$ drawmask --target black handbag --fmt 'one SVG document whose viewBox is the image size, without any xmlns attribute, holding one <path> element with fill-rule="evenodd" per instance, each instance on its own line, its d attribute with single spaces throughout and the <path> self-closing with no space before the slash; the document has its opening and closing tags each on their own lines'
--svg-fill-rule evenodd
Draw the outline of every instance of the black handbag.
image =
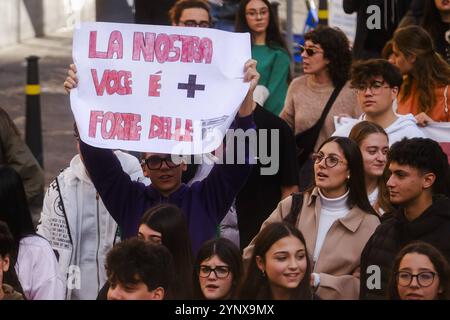
<svg viewBox="0 0 450 320">
<path fill-rule="evenodd" d="M 326 118 L 333 104 L 340 92 L 344 85 L 340 85 L 335 88 L 330 96 L 320 117 L 318 121 L 310 128 L 296 135 L 295 139 L 296 143 L 297 153 L 297 158 L 300 170 L 308 159 L 314 150 L 314 148 Z"/>
</svg>

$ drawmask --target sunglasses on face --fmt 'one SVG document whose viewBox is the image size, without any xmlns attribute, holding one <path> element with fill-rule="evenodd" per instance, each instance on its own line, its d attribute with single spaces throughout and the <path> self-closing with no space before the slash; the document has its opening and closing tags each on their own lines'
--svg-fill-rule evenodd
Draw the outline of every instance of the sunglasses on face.
<svg viewBox="0 0 450 320">
<path fill-rule="evenodd" d="M 161 168 L 162 167 L 162 163 L 165 162 L 167 167 L 171 169 L 180 166 L 180 163 L 177 164 L 172 161 L 171 155 L 168 155 L 164 157 L 162 157 L 154 155 L 146 159 L 143 159 L 142 162 L 145 163 L 150 170 L 157 170 Z"/>
<path fill-rule="evenodd" d="M 323 51 L 315 48 L 308 48 L 302 45 L 299 45 L 300 51 L 300 52 L 302 55 L 305 51 L 308 56 L 312 56 L 316 54 L 317 53 L 323 53 Z"/>
</svg>

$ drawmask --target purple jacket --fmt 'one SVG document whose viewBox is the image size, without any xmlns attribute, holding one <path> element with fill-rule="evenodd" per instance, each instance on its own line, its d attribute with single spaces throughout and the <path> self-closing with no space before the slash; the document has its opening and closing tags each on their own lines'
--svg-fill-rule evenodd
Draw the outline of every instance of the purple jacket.
<svg viewBox="0 0 450 320">
<path fill-rule="evenodd" d="M 186 216 L 194 254 L 196 254 L 201 246 L 205 241 L 215 237 L 217 226 L 227 213 L 232 204 L 233 200 L 246 181 L 251 169 L 251 164 L 215 165 L 207 178 L 188 186 L 183 184 L 167 198 L 161 195 L 152 185 L 146 186 L 140 182 L 132 181 L 128 175 L 123 171 L 119 162 L 111 150 L 96 148 L 80 142 L 81 153 L 90 176 L 106 207 L 121 229 L 123 239 L 137 236 L 140 220 L 145 211 L 155 205 L 162 203 L 170 203 L 180 207 Z M 255 128 L 252 116 L 242 118 L 236 117 L 237 128 L 246 129 Z M 247 154 L 245 163 L 249 163 Z"/>
</svg>

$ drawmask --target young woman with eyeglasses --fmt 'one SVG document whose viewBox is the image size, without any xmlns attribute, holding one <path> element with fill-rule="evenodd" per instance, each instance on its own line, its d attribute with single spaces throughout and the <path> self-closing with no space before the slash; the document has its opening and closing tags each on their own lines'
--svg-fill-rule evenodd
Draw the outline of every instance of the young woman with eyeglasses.
<svg viewBox="0 0 450 320">
<path fill-rule="evenodd" d="M 254 99 L 262 106 L 276 115 L 279 115 L 283 107 L 290 78 L 290 56 L 284 39 L 281 35 L 276 17 L 269 1 L 267 0 L 242 0 L 236 18 L 236 32 L 250 32 L 252 44 L 252 58 L 257 61 L 257 70 L 261 76 L 254 93 Z"/>
<path fill-rule="evenodd" d="M 240 282 L 242 274 L 242 258 L 239 248 L 232 242 L 225 238 L 217 238 L 205 242 L 199 251 L 194 267 L 195 271 L 194 278 L 194 299 L 219 300 L 230 299 L 234 298 L 236 288 Z"/>
<path fill-rule="evenodd" d="M 240 299 L 257 300 L 312 300 L 313 294 L 310 284 L 312 266 L 308 254 L 306 242 L 301 232 L 289 223 L 283 222 L 268 224 L 257 236 L 254 243 L 254 249 L 250 259 L 249 264 L 245 272 L 245 276 L 238 295 Z"/>
<path fill-rule="evenodd" d="M 321 145 L 324 140 L 331 136 L 335 129 L 333 117 L 345 114 L 350 117 L 357 118 L 361 113 L 360 107 L 358 106 L 356 92 L 350 88 L 348 81 L 350 76 L 350 68 L 352 61 L 349 43 L 345 34 L 340 30 L 328 27 L 320 27 L 305 34 L 305 43 L 302 47 L 303 69 L 305 74 L 293 80 L 288 89 L 283 110 L 280 115 L 288 124 L 296 136 L 313 127 L 319 120 L 325 107 L 335 88 L 343 86 L 339 92 L 328 113 L 322 126 L 314 149 Z M 312 163 L 308 161 L 300 168 L 301 184 L 301 189 L 308 187 L 312 181 Z"/>
<path fill-rule="evenodd" d="M 394 300 L 446 300 L 450 299 L 450 269 L 447 261 L 440 251 L 430 244 L 421 241 L 417 241 L 409 244 L 400 251 L 395 259 L 388 287 L 388 298 Z"/>
<path fill-rule="evenodd" d="M 332 137 L 324 141 L 313 157 L 315 186 L 304 192 L 302 206 L 297 212 L 291 212 L 293 204 L 293 196 L 289 197 L 279 203 L 277 208 L 263 224 L 260 233 L 269 223 L 285 220 L 294 221 L 295 225 L 303 234 L 306 240 L 306 246 L 313 264 L 313 286 L 318 296 L 322 299 L 358 299 L 359 293 L 359 275 L 360 255 L 366 243 L 379 224 L 379 218 L 369 202 L 365 188 L 364 170 L 362 156 L 358 145 L 349 138 L 339 137 Z M 244 251 L 244 259 L 248 259 L 254 250 L 255 238 L 252 242 Z"/>
</svg>

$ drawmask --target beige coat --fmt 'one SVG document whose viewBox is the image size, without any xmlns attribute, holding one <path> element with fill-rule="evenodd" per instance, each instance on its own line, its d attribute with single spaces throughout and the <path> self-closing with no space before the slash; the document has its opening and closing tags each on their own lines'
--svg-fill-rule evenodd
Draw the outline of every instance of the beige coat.
<svg viewBox="0 0 450 320">
<path fill-rule="evenodd" d="M 359 269 L 361 253 L 366 243 L 380 223 L 378 217 L 366 213 L 355 206 L 350 210 L 346 216 L 334 222 L 327 234 L 317 261 L 312 272 L 320 273 L 320 285 L 315 293 L 322 299 L 359 299 Z M 303 205 L 299 221 L 295 225 L 304 235 L 309 256 L 311 262 L 315 247 L 321 208 L 320 201 L 317 201 L 318 189 L 316 188 L 310 193 L 305 193 Z M 291 195 L 279 203 L 276 209 L 262 225 L 261 230 L 270 223 L 282 221 L 289 213 L 292 201 Z M 255 237 L 244 251 L 244 260 L 250 259 L 252 254 L 255 241 Z"/>
</svg>

